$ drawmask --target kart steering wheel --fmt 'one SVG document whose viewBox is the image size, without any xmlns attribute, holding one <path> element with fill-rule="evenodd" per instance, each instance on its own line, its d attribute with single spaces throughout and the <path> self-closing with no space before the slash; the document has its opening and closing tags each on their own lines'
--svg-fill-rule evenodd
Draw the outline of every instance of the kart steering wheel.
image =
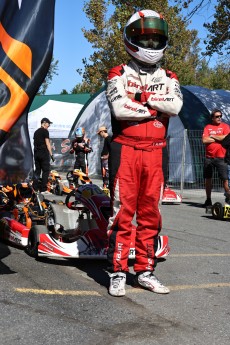
<svg viewBox="0 0 230 345">
<path fill-rule="evenodd" d="M 77 209 L 76 202 L 77 204 L 76 200 L 75 200 L 71 202 L 70 203 L 70 198 L 73 197 L 75 197 L 75 190 L 72 191 L 66 196 L 65 203 L 68 208 L 72 210 L 77 210 Z"/>
</svg>

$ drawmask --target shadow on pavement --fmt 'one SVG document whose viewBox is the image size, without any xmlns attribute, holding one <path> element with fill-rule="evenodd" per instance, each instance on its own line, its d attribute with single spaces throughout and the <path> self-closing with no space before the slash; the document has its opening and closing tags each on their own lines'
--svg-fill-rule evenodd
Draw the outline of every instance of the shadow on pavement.
<svg viewBox="0 0 230 345">
<path fill-rule="evenodd" d="M 0 275 L 7 274 L 13 274 L 17 272 L 11 270 L 8 266 L 1 261 L 4 258 L 11 254 L 11 252 L 7 245 L 0 243 Z"/>
<path fill-rule="evenodd" d="M 185 204 L 189 206 L 200 208 L 203 208 L 205 211 L 205 206 L 204 208 L 203 204 L 197 202 L 187 201 L 183 201 L 183 204 Z"/>
<path fill-rule="evenodd" d="M 108 264 L 106 259 L 100 259 L 96 260 L 90 259 L 65 259 L 60 260 L 60 259 L 40 257 L 37 261 L 44 262 L 48 264 L 53 264 L 63 266 L 75 267 L 80 270 L 86 273 L 88 277 L 92 279 L 98 284 L 108 288 L 110 279 L 107 270 Z M 126 284 L 134 287 L 134 280 L 135 274 L 131 273 L 132 272 L 127 272 L 126 277 Z M 128 265 L 131 269 L 132 266 L 133 268 L 134 260 L 129 260 Z M 163 258 L 158 259 L 158 264 L 159 264 L 167 260 Z"/>
<path fill-rule="evenodd" d="M 71 267 L 75 267 L 80 270 L 86 273 L 88 277 L 92 279 L 97 283 L 103 286 L 108 287 L 109 285 L 109 275 L 107 272 L 107 268 L 108 264 L 106 259 L 72 259 L 74 258 L 68 259 L 59 259 L 43 257 L 40 257 L 35 260 L 48 264 L 53 264 L 63 266 Z M 126 280 L 127 285 L 133 286 L 133 282 L 134 276 L 132 273 L 127 273 L 127 282 Z M 130 259 L 129 266 L 131 267 L 133 264 L 131 260 Z"/>
</svg>

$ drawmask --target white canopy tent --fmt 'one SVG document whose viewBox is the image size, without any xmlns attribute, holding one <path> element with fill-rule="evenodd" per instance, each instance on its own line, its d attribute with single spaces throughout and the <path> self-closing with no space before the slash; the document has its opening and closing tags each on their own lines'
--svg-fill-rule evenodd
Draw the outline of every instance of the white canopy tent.
<svg viewBox="0 0 230 345">
<path fill-rule="evenodd" d="M 68 138 L 69 133 L 74 122 L 83 105 L 78 103 L 72 103 L 50 100 L 48 100 L 44 105 L 37 109 L 28 113 L 28 126 L 31 144 L 33 148 L 33 137 L 35 130 L 41 126 L 41 118 L 47 117 L 52 123 L 49 129 L 50 138 Z"/>
</svg>

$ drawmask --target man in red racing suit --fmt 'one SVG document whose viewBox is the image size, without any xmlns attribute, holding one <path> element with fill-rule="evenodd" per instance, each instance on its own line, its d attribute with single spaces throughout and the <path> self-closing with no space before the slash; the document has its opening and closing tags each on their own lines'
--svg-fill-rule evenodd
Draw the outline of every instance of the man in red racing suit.
<svg viewBox="0 0 230 345">
<path fill-rule="evenodd" d="M 131 223 L 136 211 L 136 218 L 137 226 L 136 230 L 135 259 L 134 270 L 137 274 L 137 282 L 142 286 L 156 293 L 168 293 L 169 289 L 161 284 L 157 278 L 152 274 L 156 265 L 155 253 L 157 248 L 158 236 L 161 226 L 161 216 L 159 210 L 159 202 L 163 188 L 162 157 L 162 149 L 166 144 L 165 137 L 169 118 L 178 114 L 182 106 L 182 95 L 176 74 L 170 71 L 166 71 L 155 64 L 142 64 L 138 59 L 134 58 L 128 64 L 115 67 L 110 70 L 108 76 L 107 97 L 111 110 L 111 116 L 113 136 L 111 144 L 111 150 L 109 158 L 110 184 L 110 190 L 113 209 L 113 214 L 109 220 L 108 230 L 109 242 L 108 257 L 110 276 L 110 284 L 109 293 L 114 296 L 123 296 L 125 292 L 125 274 L 128 270 L 128 259 L 132 227 Z M 157 13 L 153 11 L 145 10 L 137 13 L 144 13 L 147 17 L 149 12 Z M 131 55 L 130 51 L 126 49 Z"/>
</svg>

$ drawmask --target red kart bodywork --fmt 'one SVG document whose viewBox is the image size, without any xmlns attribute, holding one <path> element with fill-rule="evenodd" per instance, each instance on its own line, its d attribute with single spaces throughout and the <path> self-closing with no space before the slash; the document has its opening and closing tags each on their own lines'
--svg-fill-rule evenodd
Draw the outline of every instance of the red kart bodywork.
<svg viewBox="0 0 230 345">
<path fill-rule="evenodd" d="M 0 219 L 0 238 L 25 248 L 28 254 L 35 257 L 43 256 L 48 257 L 105 259 L 107 254 L 108 244 L 107 232 L 108 218 L 111 211 L 110 204 L 110 198 L 97 186 L 93 184 L 86 184 L 80 186 L 74 191 L 67 195 L 65 204 L 61 205 L 50 204 L 53 209 L 54 215 L 54 219 L 58 221 L 58 218 L 67 224 L 66 219 L 70 218 L 74 219 L 74 226 L 66 228 L 60 226 L 58 231 L 55 230 L 55 226 L 36 225 L 32 225 L 31 229 L 15 220 L 5 216 Z M 169 253 L 168 236 L 159 236 L 158 245 L 156 256 L 160 258 L 166 257 Z M 133 224 L 132 233 L 132 238 L 129 257 L 131 259 L 135 258 L 135 236 L 136 228 Z M 73 196 L 74 201 L 70 202 Z M 55 222 L 61 225 L 61 222 Z"/>
<path fill-rule="evenodd" d="M 28 242 L 28 238 L 30 229 L 24 225 L 14 219 L 12 219 L 8 217 L 4 217 L 0 219 L 0 238 L 18 246 L 23 247 L 27 246 Z"/>
<path fill-rule="evenodd" d="M 59 237 L 48 234 L 39 234 L 38 256 L 51 256 L 83 258 L 106 258 L 108 246 L 107 230 L 108 220 L 111 211 L 110 204 L 110 199 L 98 186 L 87 184 L 79 187 L 70 195 L 66 196 L 66 206 L 71 210 L 75 211 L 77 220 L 75 229 L 71 230 L 63 230 Z M 166 257 L 169 253 L 168 236 L 159 236 L 157 255 L 157 257 Z M 130 248 L 129 258 L 132 259 L 135 257 L 135 238 L 136 228 L 134 224 L 132 226 L 132 236 Z M 70 202 L 71 195 L 74 197 L 74 201 Z"/>
<path fill-rule="evenodd" d="M 164 190 L 162 198 L 162 203 L 172 204 L 175 203 L 180 203 L 182 202 L 182 198 L 180 194 L 178 194 L 174 191 L 168 187 L 167 186 Z"/>
</svg>

